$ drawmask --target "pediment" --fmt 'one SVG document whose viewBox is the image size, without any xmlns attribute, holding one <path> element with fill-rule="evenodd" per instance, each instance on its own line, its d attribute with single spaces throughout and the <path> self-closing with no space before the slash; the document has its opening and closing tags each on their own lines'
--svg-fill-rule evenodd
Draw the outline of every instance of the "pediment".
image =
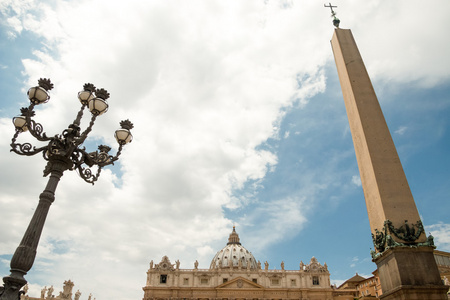
<svg viewBox="0 0 450 300">
<path fill-rule="evenodd" d="M 220 285 L 215 288 L 220 289 L 260 289 L 264 287 L 254 282 L 249 280 L 242 277 L 237 277 Z"/>
<path fill-rule="evenodd" d="M 164 256 L 161 261 L 160 263 L 155 265 L 155 269 L 159 271 L 174 271 L 174 265 L 172 264 L 167 256 Z"/>
</svg>

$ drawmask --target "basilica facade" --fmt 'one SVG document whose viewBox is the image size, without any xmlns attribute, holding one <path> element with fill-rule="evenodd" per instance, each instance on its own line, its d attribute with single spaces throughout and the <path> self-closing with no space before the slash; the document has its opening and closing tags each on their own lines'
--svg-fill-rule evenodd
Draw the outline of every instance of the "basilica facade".
<svg viewBox="0 0 450 300">
<path fill-rule="evenodd" d="M 329 300 L 333 299 L 333 289 L 330 284 L 330 274 L 326 264 L 322 265 L 313 257 L 307 265 L 301 262 L 298 270 L 285 270 L 283 261 L 280 270 L 269 270 L 267 261 L 262 266 L 248 250 L 242 246 L 238 235 L 234 227 L 229 237 L 227 245 L 214 256 L 208 269 L 199 269 L 197 260 L 193 269 L 179 269 L 180 261 L 173 263 L 165 255 L 160 262 L 156 264 L 150 263 L 150 268 L 147 273 L 147 281 L 144 290 L 144 300 L 163 300 L 221 299 L 225 300 L 244 299 L 288 299 Z"/>
</svg>

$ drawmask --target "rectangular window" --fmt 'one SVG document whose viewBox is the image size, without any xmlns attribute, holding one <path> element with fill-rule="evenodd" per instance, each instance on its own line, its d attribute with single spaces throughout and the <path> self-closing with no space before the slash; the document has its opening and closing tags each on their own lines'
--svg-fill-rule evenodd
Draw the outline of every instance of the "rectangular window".
<svg viewBox="0 0 450 300">
<path fill-rule="evenodd" d="M 227 282 L 229 280 L 227 278 L 223 278 L 223 283 Z"/>
<path fill-rule="evenodd" d="M 272 285 L 279 285 L 280 283 L 279 279 L 272 279 L 271 282 Z"/>
<path fill-rule="evenodd" d="M 291 279 L 291 286 L 296 286 L 296 280 L 295 279 Z"/>
<path fill-rule="evenodd" d="M 167 282 L 167 275 L 160 275 L 160 283 L 162 284 L 166 284 Z"/>
<path fill-rule="evenodd" d="M 312 280 L 313 285 L 319 285 L 319 277 L 318 276 L 314 276 L 313 275 Z"/>
<path fill-rule="evenodd" d="M 257 279 L 255 278 L 251 280 L 253 281 L 251 282 L 257 283 Z"/>
<path fill-rule="evenodd" d="M 206 278 L 202 278 L 200 282 L 202 284 L 208 284 L 208 279 Z"/>
<path fill-rule="evenodd" d="M 189 283 L 189 278 L 184 278 L 183 281 L 183 285 L 188 285 Z"/>
</svg>

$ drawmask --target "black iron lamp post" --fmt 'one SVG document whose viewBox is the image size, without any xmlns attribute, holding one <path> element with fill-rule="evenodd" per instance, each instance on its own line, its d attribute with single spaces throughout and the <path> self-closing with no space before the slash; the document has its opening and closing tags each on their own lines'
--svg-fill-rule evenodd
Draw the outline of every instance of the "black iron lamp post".
<svg viewBox="0 0 450 300">
<path fill-rule="evenodd" d="M 75 120 L 60 134 L 48 138 L 41 125 L 33 120 L 35 106 L 47 102 L 50 98 L 48 91 L 52 89 L 53 85 L 49 79 L 40 79 L 38 86 L 31 88 L 28 92 L 28 96 L 31 103 L 28 108 L 21 108 L 21 115 L 12 119 L 16 130 L 11 143 L 11 151 L 21 155 L 31 156 L 41 152 L 47 163 L 44 172 L 44 176 L 50 175 L 46 187 L 39 197 L 38 205 L 20 244 L 16 250 L 11 260 L 11 274 L 3 278 L 4 286 L 0 288 L 0 300 L 20 300 L 20 290 L 27 282 L 24 277 L 33 265 L 36 255 L 36 251 L 48 211 L 55 198 L 55 190 L 65 170 L 77 170 L 80 176 L 87 182 L 93 184 L 98 178 L 103 167 L 112 164 L 118 159 L 124 145 L 132 141 L 131 131 L 133 124 L 128 120 L 120 122 L 121 129 L 116 130 L 115 137 L 119 145 L 117 153 L 114 157 L 108 153 L 112 148 L 101 144 L 97 151 L 87 153 L 82 145 L 92 128 L 97 117 L 106 112 L 108 108 L 107 100 L 110 94 L 104 89 L 98 89 L 89 83 L 84 85 L 84 90 L 78 93 L 78 98 L 82 105 Z M 28 130 L 33 137 L 42 142 L 47 144 L 38 148 L 26 143 L 21 144 L 16 142 L 19 134 Z M 85 107 L 91 111 L 91 121 L 85 130 L 81 132 L 80 123 Z M 91 170 L 94 165 L 98 166 L 96 172 Z"/>
</svg>

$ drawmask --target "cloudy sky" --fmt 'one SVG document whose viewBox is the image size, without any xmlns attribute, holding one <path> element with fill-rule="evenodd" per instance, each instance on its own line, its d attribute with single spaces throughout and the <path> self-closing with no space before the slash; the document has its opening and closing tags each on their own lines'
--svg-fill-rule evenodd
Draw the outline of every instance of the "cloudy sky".
<svg viewBox="0 0 450 300">
<path fill-rule="evenodd" d="M 47 181 L 41 174 L 46 164 L 41 155 L 31 157 L 19 156 L 9 151 L 14 128 L 10 120 L 27 104 L 26 91 L 42 77 L 51 79 L 55 85 L 49 102 L 38 107 L 35 118 L 49 135 L 59 134 L 74 120 L 80 106 L 76 96 L 86 81 L 110 91 L 109 111 L 98 119 L 85 146 L 90 152 L 104 142 L 117 150 L 113 135 L 121 120 L 129 119 L 135 124 L 133 142 L 125 147 L 118 164 L 103 171 L 100 180 L 93 186 L 86 183 L 74 172 L 66 172 L 60 183 L 43 232 L 34 266 L 26 277 L 30 284 L 30 294 L 37 296 L 42 287 L 53 285 L 57 295 L 65 280 L 71 279 L 82 293 L 81 299 L 87 299 L 91 292 L 96 299 L 141 299 L 150 260 L 159 262 L 164 254 L 181 261 L 181 268 L 192 268 L 196 259 L 200 268 L 208 268 L 213 255 L 224 246 L 234 223 L 244 245 L 259 260 L 269 262 L 271 268 L 278 268 L 283 260 L 287 269 L 298 269 L 300 261 L 309 262 L 312 256 L 329 266 L 332 282 L 338 284 L 357 273 L 368 277 L 376 267 L 370 258 L 371 238 L 363 194 L 344 105 L 330 46 L 333 29 L 329 10 L 319 1 L 293 0 L 267 1 L 172 1 L 106 0 L 70 1 L 0 0 L 0 87 L 2 91 L 0 110 L 0 192 L 0 276 L 8 275 L 11 256 L 21 239 Z M 439 250 L 450 251 L 450 157 L 450 66 L 448 32 L 449 1 L 337 0 L 336 5 L 342 28 L 351 28 L 372 80 L 426 229 L 433 234 Z M 25 132 L 20 141 L 31 140 Z"/>
</svg>

